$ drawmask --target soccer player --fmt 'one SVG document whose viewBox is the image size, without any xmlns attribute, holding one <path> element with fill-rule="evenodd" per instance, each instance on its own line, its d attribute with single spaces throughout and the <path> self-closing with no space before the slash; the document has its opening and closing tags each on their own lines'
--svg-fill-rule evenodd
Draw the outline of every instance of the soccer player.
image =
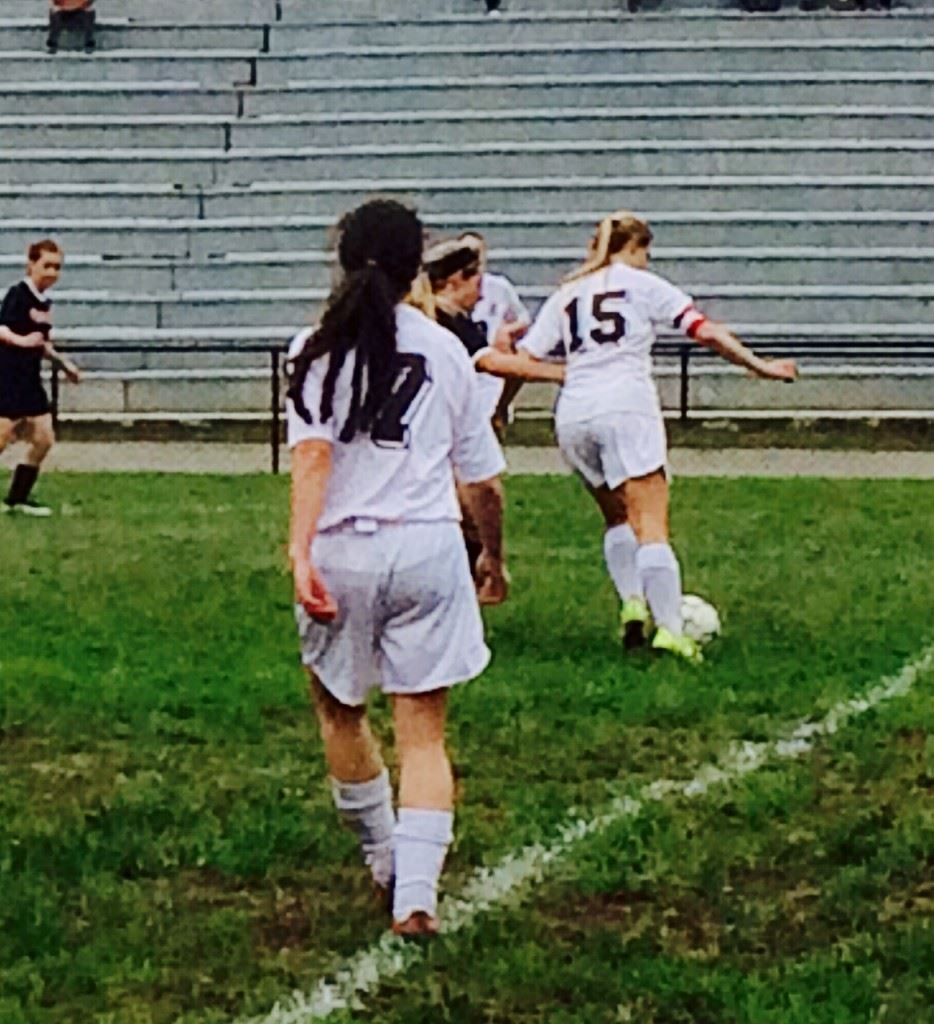
<svg viewBox="0 0 934 1024">
<path fill-rule="evenodd" d="M 527 329 L 527 323 L 520 320 L 510 321 L 502 314 L 491 324 L 476 321 L 476 309 L 483 302 L 485 277 L 482 273 L 482 251 L 474 236 L 438 243 L 425 254 L 424 267 L 433 297 L 434 314 L 437 321 L 461 340 L 478 372 L 483 417 L 493 422 L 503 388 L 502 378 L 521 381 L 528 380 L 561 383 L 564 377 L 563 367 L 529 357 L 527 353 L 514 351 L 515 339 Z M 468 507 L 463 503 L 462 527 L 470 561 L 474 566 L 481 549 L 480 539 Z M 478 581 L 481 603 L 498 603 L 499 596 Z"/>
<path fill-rule="evenodd" d="M 515 351 L 515 343 L 532 322 L 532 317 L 511 281 L 503 275 L 489 273 L 487 266 L 487 247 L 485 237 L 474 230 L 458 235 L 458 240 L 474 243 L 480 256 L 481 282 L 481 292 L 479 301 L 472 311 L 472 318 L 486 328 L 488 340 L 493 347 L 504 343 L 500 328 L 506 324 L 512 326 L 505 340 L 512 342 L 508 351 Z M 494 429 L 501 438 L 510 419 L 511 406 L 522 387 L 523 381 L 512 377 L 496 387 L 490 386 L 490 393 L 498 392 L 493 414 Z"/>
<path fill-rule="evenodd" d="M 26 277 L 8 290 L 0 310 L 0 453 L 19 434 L 28 444 L 25 460 L 15 467 L 8 493 L 0 508 L 3 513 L 18 513 L 38 517 L 49 517 L 52 509 L 29 500 L 42 463 L 55 443 L 50 404 L 41 379 L 41 365 L 43 357 L 58 363 L 72 382 L 80 382 L 81 374 L 77 367 L 54 348 L 49 339 L 51 328 L 51 301 L 46 293 L 60 278 L 64 255 L 56 242 L 46 239 L 29 246 Z"/>
<path fill-rule="evenodd" d="M 687 294 L 648 270 L 653 235 L 647 223 L 627 211 L 617 211 L 600 222 L 584 263 L 545 304 L 519 347 L 539 358 L 552 358 L 567 363 L 567 377 L 555 410 L 558 447 L 598 503 L 606 523 L 604 550 L 607 567 L 622 602 L 621 624 L 627 648 L 645 641 L 650 612 L 656 628 L 651 646 L 693 661 L 702 660 L 698 644 L 682 634 L 680 565 L 668 541 L 669 495 L 665 430 L 657 391 L 652 377 L 651 354 L 658 326 L 674 327 L 733 362 L 768 380 L 794 381 L 797 371 L 793 360 L 765 360 L 752 353 L 727 328 L 704 317 Z"/>
<path fill-rule="evenodd" d="M 460 533 L 455 471 L 483 542 L 477 571 L 505 593 L 500 474 L 506 466 L 488 419 L 482 414 L 475 372 L 463 347 L 427 316 L 403 301 L 420 269 L 423 227 L 414 212 L 392 200 L 371 200 L 344 217 L 338 226 L 338 258 L 343 276 L 331 293 L 319 325 L 298 335 L 291 346 L 288 421 L 292 463 L 290 550 L 303 661 L 308 669 L 338 813 L 358 836 L 376 884 L 392 892 L 393 931 L 409 938 L 438 932 L 437 886 L 453 828 L 453 779 L 444 741 L 447 689 L 481 674 L 489 660 L 478 603 Z M 368 723 L 365 701 L 374 686 L 391 697 L 400 768 L 399 813 L 396 820 L 388 772 Z"/>
<path fill-rule="evenodd" d="M 514 340 L 528 328 L 528 320 L 512 319 L 502 313 L 491 323 L 477 320 L 476 310 L 483 307 L 485 276 L 482 271 L 483 256 L 481 248 L 473 238 L 441 242 L 431 247 L 425 254 L 423 265 L 433 294 L 435 317 L 439 323 L 459 338 L 480 374 L 480 384 L 484 406 L 491 420 L 502 390 L 502 378 L 561 383 L 565 377 L 563 369 L 535 358 L 524 352 L 515 352 Z"/>
</svg>

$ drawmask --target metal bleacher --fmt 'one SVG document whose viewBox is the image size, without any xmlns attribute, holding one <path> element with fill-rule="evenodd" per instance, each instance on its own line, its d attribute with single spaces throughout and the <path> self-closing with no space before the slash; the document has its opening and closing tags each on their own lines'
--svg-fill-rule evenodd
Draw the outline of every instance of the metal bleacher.
<svg viewBox="0 0 934 1024">
<path fill-rule="evenodd" d="M 12 281 L 20 272 L 26 243 L 50 233 L 64 244 L 68 260 L 56 303 L 57 336 L 64 346 L 123 349 L 83 353 L 89 381 L 61 393 L 64 416 L 122 420 L 155 415 L 261 416 L 269 403 L 268 360 L 245 344 L 280 344 L 311 318 L 330 281 L 329 230 L 338 214 L 370 193 L 413 199 L 434 231 L 478 228 L 490 238 L 494 268 L 511 276 L 533 307 L 580 257 L 596 219 L 618 206 L 638 210 L 654 225 L 656 269 L 692 292 L 702 307 L 766 349 L 796 348 L 810 373 L 793 389 L 763 387 L 721 366 L 699 362 L 691 407 L 699 413 L 773 410 L 928 414 L 934 405 L 934 8 L 901 7 L 887 13 L 742 15 L 738 10 L 678 4 L 632 15 L 615 0 L 588 0 L 584 11 L 563 0 L 510 0 L 501 19 L 487 19 L 478 0 L 233 0 L 218 5 L 180 0 L 99 2 L 99 53 L 44 55 L 44 4 L 38 0 L 0 0 L 0 272 Z M 675 367 L 662 362 L 664 400 L 676 403 Z M 527 389 L 524 402 L 529 415 L 548 405 L 543 390 Z M 810 367 L 806 348 L 827 342 L 835 354 Z M 855 360 L 867 343 L 876 358 Z"/>
</svg>

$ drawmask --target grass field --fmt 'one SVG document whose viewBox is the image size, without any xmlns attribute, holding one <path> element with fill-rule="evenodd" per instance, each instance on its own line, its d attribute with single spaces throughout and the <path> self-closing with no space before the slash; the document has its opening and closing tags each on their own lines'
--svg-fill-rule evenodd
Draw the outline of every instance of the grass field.
<svg viewBox="0 0 934 1024">
<path fill-rule="evenodd" d="M 385 931 L 349 835 L 337 826 L 298 662 L 284 552 L 287 482 L 271 478 L 56 475 L 42 482 L 42 496 L 62 509 L 52 522 L 0 519 L 0 1023 L 7 1024 L 211 1024 L 262 1015 L 294 989 L 306 991 Z M 359 1010 L 336 1013 L 332 1022 L 508 1024 L 930 1024 L 934 998 L 934 698 L 928 673 L 907 697 L 868 713 L 797 761 L 776 763 L 699 801 L 665 800 L 581 843 L 537 888 L 438 943 L 404 975 L 377 987 Z M 673 526 L 688 588 L 719 606 L 726 628 L 700 671 L 645 656 L 624 661 L 614 642 L 614 600 L 603 570 L 597 518 L 573 479 L 517 478 L 510 481 L 509 535 L 514 598 L 487 616 L 495 663 L 483 678 L 453 695 L 450 733 L 461 804 L 445 884 L 455 893 L 476 870 L 533 841 L 546 841 L 574 807 L 582 814 L 660 778 L 689 778 L 737 739 L 764 740 L 895 673 L 934 639 L 934 486 L 922 483 L 680 480 L 675 485 Z M 385 707 L 376 703 L 377 729 L 388 736 Z"/>
</svg>

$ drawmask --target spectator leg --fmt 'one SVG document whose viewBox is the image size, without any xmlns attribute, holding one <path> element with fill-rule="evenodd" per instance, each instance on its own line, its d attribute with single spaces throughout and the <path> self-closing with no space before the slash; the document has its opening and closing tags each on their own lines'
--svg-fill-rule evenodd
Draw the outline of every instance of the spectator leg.
<svg viewBox="0 0 934 1024">
<path fill-rule="evenodd" d="M 84 46 L 85 52 L 93 52 L 96 46 L 95 39 L 96 12 L 92 9 L 80 12 L 82 16 L 84 37 Z"/>
<path fill-rule="evenodd" d="M 59 40 L 64 23 L 65 16 L 65 12 L 59 11 L 50 11 L 49 20 L 49 33 L 47 43 L 47 47 L 49 51 L 54 53 L 57 49 Z"/>
</svg>

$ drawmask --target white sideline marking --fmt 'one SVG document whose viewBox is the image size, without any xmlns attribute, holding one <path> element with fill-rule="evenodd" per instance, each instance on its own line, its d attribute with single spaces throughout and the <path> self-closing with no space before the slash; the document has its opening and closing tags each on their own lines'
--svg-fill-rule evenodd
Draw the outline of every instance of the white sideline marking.
<svg viewBox="0 0 934 1024">
<path fill-rule="evenodd" d="M 886 677 L 861 696 L 841 701 L 819 721 L 802 721 L 782 738 L 766 742 L 740 741 L 729 746 L 718 764 L 704 764 L 690 780 L 661 779 L 644 787 L 637 797 L 624 796 L 616 799 L 592 819 L 568 819 L 548 845 L 533 844 L 507 857 L 494 867 L 478 871 L 457 897 L 447 897 L 442 904 L 444 934 L 449 935 L 469 926 L 481 915 L 508 902 L 523 887 L 542 880 L 547 868 L 568 854 L 579 842 L 641 812 L 646 804 L 673 796 L 697 799 L 714 787 L 731 783 L 758 770 L 771 759 L 794 759 L 810 751 L 819 738 L 832 735 L 851 720 L 889 700 L 906 695 L 918 679 L 934 666 L 934 643 L 893 676 Z M 400 974 L 423 957 L 422 949 L 387 933 L 379 942 L 353 956 L 332 980 L 323 979 L 309 994 L 295 993 L 287 1004 L 277 1003 L 268 1014 L 239 1024 L 302 1024 L 325 1019 L 338 1010 L 360 1008 L 360 997 L 377 989 L 384 980 Z"/>
</svg>

